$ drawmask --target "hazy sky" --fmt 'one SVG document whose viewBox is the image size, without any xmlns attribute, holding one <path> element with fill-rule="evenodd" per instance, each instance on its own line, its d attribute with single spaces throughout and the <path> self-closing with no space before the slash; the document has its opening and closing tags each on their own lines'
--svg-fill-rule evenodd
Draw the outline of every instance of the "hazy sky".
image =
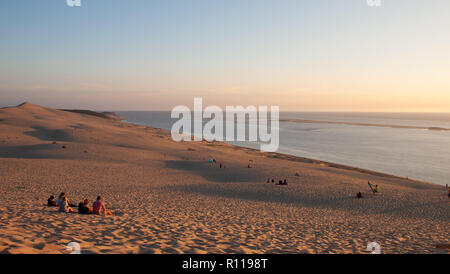
<svg viewBox="0 0 450 274">
<path fill-rule="evenodd" d="M 194 96 L 203 97 L 205 105 L 279 105 L 281 110 L 320 111 L 450 111 L 450 0 L 381 0 L 381 7 L 369 7 L 365 0 L 178 0 L 82 0 L 82 7 L 68 7 L 65 0 L 6 0 L 1 2 L 0 15 L 0 106 L 15 105 L 24 101 L 59 108 L 84 108 L 110 110 L 133 110 L 168 109 L 181 104 L 192 105 Z"/>
</svg>

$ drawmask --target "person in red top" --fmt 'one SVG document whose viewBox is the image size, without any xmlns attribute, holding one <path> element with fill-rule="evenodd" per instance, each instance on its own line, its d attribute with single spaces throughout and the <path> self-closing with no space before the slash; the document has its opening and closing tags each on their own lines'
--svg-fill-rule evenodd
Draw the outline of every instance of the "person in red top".
<svg viewBox="0 0 450 274">
<path fill-rule="evenodd" d="M 105 205 L 104 204 L 101 200 L 102 200 L 101 196 L 98 196 L 96 201 L 93 204 L 93 213 L 98 215 L 102 213 L 102 211 L 103 211 L 105 215 L 112 215 L 112 213 L 106 209 Z"/>
</svg>

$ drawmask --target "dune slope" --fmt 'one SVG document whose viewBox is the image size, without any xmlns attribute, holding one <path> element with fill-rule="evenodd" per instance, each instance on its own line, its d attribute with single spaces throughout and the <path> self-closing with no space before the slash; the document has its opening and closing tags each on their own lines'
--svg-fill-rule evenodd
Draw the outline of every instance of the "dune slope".
<svg viewBox="0 0 450 274">
<path fill-rule="evenodd" d="M 435 247 L 449 242 L 449 199 L 445 196 L 443 187 L 381 174 L 280 155 L 262 153 L 221 143 L 173 142 L 168 131 L 131 124 L 86 114 L 50 109 L 26 103 L 17 107 L 0 109 L 0 253 L 65 253 L 65 247 L 70 242 L 80 243 L 82 253 L 367 253 L 366 247 L 369 242 L 379 242 L 382 253 L 448 253 L 444 250 Z M 101 194 L 107 207 L 115 212 L 115 216 L 92 216 L 58 213 L 56 209 L 45 207 L 47 197 L 66 192 L 70 200 L 77 203 L 86 198 L 92 199 Z M 380 185 L 381 193 L 375 197 L 368 192 L 367 180 Z M 266 182 L 268 178 L 287 179 L 289 186 L 279 186 Z M 363 191 L 363 200 L 348 196 Z M 207 162 L 212 156 L 219 162 L 213 166 Z M 226 164 L 226 169 L 219 169 L 219 163 Z M 251 159 L 254 168 L 246 168 Z"/>
</svg>

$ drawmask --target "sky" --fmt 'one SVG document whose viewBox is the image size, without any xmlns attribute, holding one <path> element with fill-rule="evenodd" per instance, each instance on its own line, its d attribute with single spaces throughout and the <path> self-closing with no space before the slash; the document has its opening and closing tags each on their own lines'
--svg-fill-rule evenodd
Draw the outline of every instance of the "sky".
<svg viewBox="0 0 450 274">
<path fill-rule="evenodd" d="M 101 110 L 169 110 L 178 105 L 192 106 L 194 97 L 202 97 L 205 105 L 257 105 L 278 106 L 285 111 L 450 112 L 450 0 L 382 0 L 379 7 L 368 6 L 367 0 L 228 0 L 81 0 L 81 7 L 69 7 L 64 0 L 4 0 L 0 9 L 0 107 L 14 105 L 25 101 L 55 108 L 79 108 Z"/>
</svg>

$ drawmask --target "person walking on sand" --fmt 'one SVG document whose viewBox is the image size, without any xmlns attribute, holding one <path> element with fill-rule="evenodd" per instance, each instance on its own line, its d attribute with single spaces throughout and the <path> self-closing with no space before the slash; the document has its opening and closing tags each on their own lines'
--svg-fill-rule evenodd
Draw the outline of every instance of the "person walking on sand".
<svg viewBox="0 0 450 274">
<path fill-rule="evenodd" d="M 370 190 L 371 190 L 373 195 L 375 195 L 377 192 L 376 188 L 370 183 L 370 182 L 369 180 L 368 184 L 370 188 Z"/>
<path fill-rule="evenodd" d="M 112 213 L 106 209 L 106 208 L 102 200 L 101 196 L 98 196 L 96 201 L 93 204 L 93 213 L 96 214 L 100 215 L 102 212 L 102 210 L 105 215 L 112 215 Z"/>
<path fill-rule="evenodd" d="M 59 212 L 64 212 L 73 213 L 75 212 L 69 205 L 67 197 L 63 196 L 59 204 Z"/>
</svg>

